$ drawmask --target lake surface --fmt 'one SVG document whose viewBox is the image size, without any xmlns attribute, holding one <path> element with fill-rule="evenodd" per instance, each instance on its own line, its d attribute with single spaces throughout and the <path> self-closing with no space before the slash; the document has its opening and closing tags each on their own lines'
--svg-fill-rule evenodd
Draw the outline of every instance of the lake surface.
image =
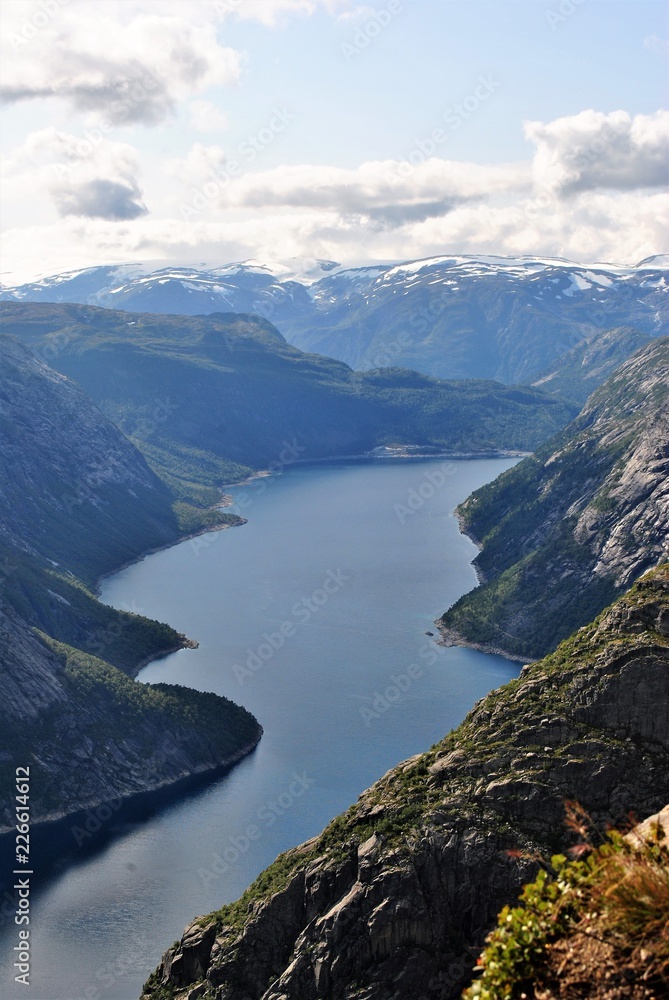
<svg viewBox="0 0 669 1000">
<path fill-rule="evenodd" d="M 266 729 L 258 749 L 224 777 L 155 812 L 115 815 L 103 825 L 102 840 L 81 850 L 70 838 L 58 862 L 46 863 L 33 897 L 31 929 L 32 988 L 14 985 L 12 969 L 5 966 L 0 983 L 0 996 L 36 1000 L 137 1000 L 143 982 L 164 951 L 192 918 L 234 899 L 278 853 L 314 835 L 390 767 L 433 744 L 459 723 L 478 698 L 517 675 L 517 664 L 472 650 L 439 647 L 424 632 L 434 630 L 433 619 L 477 583 L 471 564 L 476 547 L 459 532 L 452 510 L 459 501 L 515 463 L 516 459 L 430 460 L 295 465 L 283 474 L 230 490 L 248 523 L 242 527 L 209 534 L 152 555 L 104 582 L 102 600 L 166 621 L 201 643 L 197 650 L 183 650 L 143 669 L 140 680 L 176 682 L 223 694 L 249 708 Z M 16 929 L 6 923 L 0 929 L 2 956 L 10 955 Z M 251 840 L 244 833 L 251 824 L 259 833 Z"/>
</svg>

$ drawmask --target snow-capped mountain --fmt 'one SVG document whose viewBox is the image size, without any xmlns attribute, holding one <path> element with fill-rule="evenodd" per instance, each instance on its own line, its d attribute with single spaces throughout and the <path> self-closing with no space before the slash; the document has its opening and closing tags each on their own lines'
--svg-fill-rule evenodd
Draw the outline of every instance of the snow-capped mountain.
<svg viewBox="0 0 669 1000">
<path fill-rule="evenodd" d="M 602 263 L 583 265 L 560 258 L 449 255 L 402 263 L 344 268 L 334 262 L 302 258 L 278 264 L 252 260 L 219 266 L 174 266 L 154 268 L 139 264 L 104 266 L 68 272 L 0 291 L 0 299 L 19 301 L 77 302 L 111 308 L 157 313 L 206 314 L 216 312 L 252 312 L 271 320 L 290 342 L 303 349 L 335 357 L 359 369 L 393 366 L 407 367 L 444 378 L 494 378 L 506 382 L 530 382 L 578 344 L 614 327 L 629 327 L 650 338 L 667 331 L 669 256 L 656 255 L 631 266 Z"/>
</svg>

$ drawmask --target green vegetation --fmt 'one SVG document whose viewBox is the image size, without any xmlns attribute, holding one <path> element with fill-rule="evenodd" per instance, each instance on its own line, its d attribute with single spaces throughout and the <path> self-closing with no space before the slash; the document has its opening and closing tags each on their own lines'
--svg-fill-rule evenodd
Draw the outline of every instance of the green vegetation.
<svg viewBox="0 0 669 1000">
<path fill-rule="evenodd" d="M 366 452 L 377 446 L 397 442 L 460 452 L 482 452 L 501 449 L 531 450 L 566 423 L 576 408 L 536 389 L 506 386 L 485 380 L 443 382 L 399 367 L 359 373 L 332 359 L 304 353 L 288 345 L 272 325 L 256 317 L 233 314 L 202 316 L 159 316 L 68 305 L 2 303 L 3 329 L 48 358 L 52 365 L 78 382 L 142 452 L 179 501 L 200 505 L 215 501 L 214 490 L 254 469 L 281 466 L 300 459 Z"/>
<path fill-rule="evenodd" d="M 0 563 L 12 569 L 2 580 L 2 595 L 24 621 L 62 642 L 99 656 L 128 673 L 133 674 L 141 663 L 182 645 L 183 638 L 170 626 L 142 616 L 140 607 L 135 611 L 117 610 L 99 602 L 90 590 L 71 574 L 46 566 L 33 556 L 17 552 L 0 543 Z"/>
<path fill-rule="evenodd" d="M 261 730 L 250 712 L 224 697 L 170 684 L 146 685 L 133 680 L 109 663 L 37 632 L 42 643 L 55 654 L 61 666 L 56 676 L 67 698 L 39 712 L 36 724 L 27 725 L 23 719 L 3 721 L 3 755 L 0 764 L 0 788 L 12 788 L 15 763 L 52 760 L 56 747 L 66 762 L 68 781 L 76 781 L 77 760 L 81 757 L 80 745 L 99 748 L 87 765 L 97 773 L 106 790 L 116 781 L 128 786 L 127 760 L 135 760 L 134 769 L 155 786 L 185 775 L 188 761 L 211 769 L 257 740 Z M 54 780 L 50 767 L 40 766 L 32 770 L 31 789 L 32 804 L 41 814 L 63 810 L 63 788 Z M 94 797 L 101 795 L 94 782 L 87 787 L 87 794 Z M 111 747 L 122 747 L 121 751 L 107 758 Z M 134 790 L 142 791 L 141 778 Z M 179 760 L 181 773 L 174 773 Z M 90 780 L 87 771 L 83 784 Z"/>
<path fill-rule="evenodd" d="M 244 523 L 242 518 L 210 505 L 220 499 L 220 490 L 202 484 L 188 500 L 188 490 L 172 490 L 153 473 L 140 453 L 98 409 L 78 386 L 48 368 L 10 337 L 0 337 L 3 378 L 0 423 L 0 483 L 3 501 L 0 522 L 0 679 L 7 701 L 0 744 L 0 826 L 8 823 L 12 767 L 39 760 L 31 790 L 34 820 L 76 811 L 89 802 L 139 792 L 219 765 L 255 742 L 261 732 L 252 715 L 225 699 L 176 686 L 144 686 L 129 679 L 144 662 L 189 644 L 171 626 L 143 617 L 140 593 L 134 607 L 119 611 L 100 603 L 92 591 L 99 576 L 187 534 Z"/>
<path fill-rule="evenodd" d="M 463 994 L 464 1000 L 519 1000 L 524 997 L 563 995 L 551 991 L 560 981 L 564 990 L 574 965 L 578 962 L 578 986 L 588 987 L 588 997 L 606 996 L 605 990 L 611 986 L 609 970 L 632 972 L 631 981 L 643 979 L 652 987 L 669 987 L 669 847 L 659 826 L 655 834 L 634 845 L 614 831 L 584 860 L 569 860 L 563 855 L 553 856 L 548 870 L 541 870 L 534 882 L 524 886 L 518 907 L 504 907 L 479 959 L 479 977 Z"/>
</svg>

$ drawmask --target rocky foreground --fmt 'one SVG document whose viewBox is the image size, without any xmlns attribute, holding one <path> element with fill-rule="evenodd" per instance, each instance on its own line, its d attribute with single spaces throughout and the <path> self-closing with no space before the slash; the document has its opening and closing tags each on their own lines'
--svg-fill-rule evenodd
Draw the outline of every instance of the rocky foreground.
<svg viewBox="0 0 669 1000">
<path fill-rule="evenodd" d="M 435 747 L 390 771 L 317 838 L 279 857 L 237 902 L 192 923 L 145 985 L 143 1000 L 173 997 L 195 1000 L 451 1000 L 471 981 L 474 959 L 502 904 L 512 903 L 537 867 L 532 854 L 567 849 L 575 836 L 564 824 L 566 800 L 578 800 L 598 825 L 621 823 L 632 812 L 642 818 L 662 808 L 669 795 L 669 564 L 648 573 L 592 624 L 581 629 L 548 657 L 524 668 L 519 678 L 480 701 L 461 726 Z"/>
</svg>

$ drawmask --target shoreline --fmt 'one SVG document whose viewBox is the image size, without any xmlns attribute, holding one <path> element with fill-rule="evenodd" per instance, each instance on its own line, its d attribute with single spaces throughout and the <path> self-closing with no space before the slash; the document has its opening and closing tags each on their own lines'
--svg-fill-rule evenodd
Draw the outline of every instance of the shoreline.
<svg viewBox="0 0 669 1000">
<path fill-rule="evenodd" d="M 294 465 L 314 465 L 340 462 L 409 461 L 423 461 L 427 459 L 473 460 L 496 458 L 526 458 L 531 452 L 499 449 L 475 452 L 439 452 L 411 451 L 412 446 L 380 446 L 372 451 L 361 454 L 304 459 L 298 459 L 286 464 L 288 468 Z M 100 575 L 91 589 L 95 597 L 100 600 L 103 581 L 142 561 L 149 556 L 169 549 L 185 541 L 207 534 L 241 526 L 248 523 L 248 519 L 238 515 L 238 523 L 207 526 L 193 532 L 178 536 L 166 543 L 143 550 L 136 557 Z M 210 509 L 225 509 L 234 505 L 234 498 L 227 494 L 227 490 L 245 486 L 259 479 L 269 478 L 284 470 L 256 470 L 245 478 L 231 483 L 222 484 L 219 488 L 221 492 L 220 498 Z M 166 649 L 146 656 L 135 667 L 130 675 L 134 680 L 143 668 L 180 650 L 198 648 L 200 642 L 180 633 L 182 641 Z M 477 540 L 464 529 L 462 516 L 456 513 L 459 530 L 481 548 Z M 481 651 L 488 651 L 513 659 L 505 653 L 492 647 L 488 650 L 481 647 Z M 472 561 L 479 583 L 485 582 L 485 578 Z M 450 645 L 470 645 L 464 640 Z"/>
<path fill-rule="evenodd" d="M 259 470 L 240 480 L 224 484 L 219 488 L 226 490 L 248 485 L 258 479 L 280 474 L 287 468 L 297 465 L 313 465 L 342 462 L 389 461 L 393 460 L 410 461 L 423 461 L 427 459 L 475 460 L 497 458 L 525 458 L 534 454 L 528 451 L 496 449 L 492 450 L 463 452 L 455 451 L 439 451 L 435 452 L 411 451 L 412 446 L 393 448 L 389 446 L 380 446 L 368 452 L 346 455 L 337 455 L 314 458 L 294 459 L 275 471 L 267 470 Z M 229 506 L 232 504 L 218 505 L 213 506 Z"/>
<path fill-rule="evenodd" d="M 512 662 L 527 664 L 528 658 L 514 654 L 498 646 L 482 642 L 477 642 L 468 639 L 456 630 L 441 625 L 441 617 L 433 621 L 439 633 L 439 639 L 436 640 L 437 644 L 443 647 L 461 647 L 473 649 L 487 654 L 498 655 Z M 462 535 L 470 539 L 481 553 L 482 545 L 478 538 L 465 526 L 465 517 L 456 508 L 454 515 L 457 521 L 459 530 Z M 470 564 L 475 572 L 479 586 L 486 582 L 486 576 L 476 564 L 476 556 Z M 450 609 L 446 609 L 445 614 Z"/>
<path fill-rule="evenodd" d="M 207 526 L 195 531 L 183 535 L 179 535 L 172 540 L 163 544 L 143 550 L 138 555 L 115 568 L 102 573 L 96 580 L 90 590 L 99 601 L 101 593 L 101 585 L 103 581 L 116 575 L 129 567 L 137 564 L 150 555 L 167 550 L 185 541 L 210 533 L 242 526 L 249 522 L 238 514 L 239 520 L 237 524 L 222 524 Z M 217 504 L 208 509 L 223 509 L 231 504 Z"/>
<path fill-rule="evenodd" d="M 117 796 L 111 799 L 106 798 L 94 799 L 79 805 L 74 811 L 54 812 L 31 822 L 31 833 L 39 834 L 52 831 L 57 824 L 66 823 L 70 828 L 76 817 L 83 816 L 108 804 L 117 801 L 121 803 L 115 811 L 145 804 L 150 804 L 151 797 L 171 799 L 174 801 L 193 786 L 212 781 L 232 769 L 235 764 L 255 751 L 264 733 L 263 727 L 259 724 L 259 731 L 255 739 L 246 744 L 220 762 L 207 766 L 199 765 L 189 771 L 145 788 Z M 0 828 L 0 849 L 4 839 L 15 835 L 15 826 Z"/>
<path fill-rule="evenodd" d="M 499 647 L 484 643 L 471 641 L 467 639 L 455 630 L 447 628 L 439 624 L 440 619 L 436 619 L 435 625 L 439 633 L 439 639 L 436 639 L 436 644 L 446 648 L 453 647 L 463 647 L 473 649 L 487 654 L 498 655 L 510 661 L 519 663 L 525 665 L 534 661 L 532 658 L 524 657 L 509 652 Z"/>
</svg>

